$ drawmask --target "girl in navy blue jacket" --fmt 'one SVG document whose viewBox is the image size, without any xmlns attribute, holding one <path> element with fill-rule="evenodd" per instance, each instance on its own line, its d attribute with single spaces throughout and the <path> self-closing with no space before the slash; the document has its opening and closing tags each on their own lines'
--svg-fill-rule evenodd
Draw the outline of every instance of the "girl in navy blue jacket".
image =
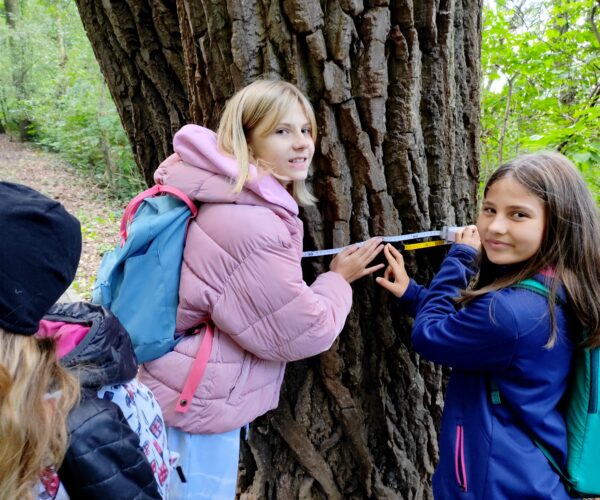
<svg viewBox="0 0 600 500">
<path fill-rule="evenodd" d="M 498 169 L 487 182 L 482 209 L 476 226 L 467 226 L 458 233 L 456 241 L 429 287 L 420 286 L 408 277 L 401 254 L 389 245 L 384 250 L 389 265 L 378 283 L 395 295 L 415 318 L 412 335 L 415 350 L 429 360 L 453 368 L 446 396 L 440 436 L 440 460 L 432 481 L 435 498 L 488 499 L 569 499 L 566 487 L 530 436 L 535 436 L 563 467 L 566 463 L 567 443 L 566 427 L 561 408 L 561 400 L 565 392 L 574 349 L 583 325 L 589 332 L 588 345 L 600 345 L 600 224 L 596 203 L 576 168 L 560 153 L 541 153 L 522 156 Z M 538 280 L 551 290 L 549 298 L 514 285 L 527 278 Z M 492 397 L 491 387 L 497 389 L 501 402 Z"/>
</svg>

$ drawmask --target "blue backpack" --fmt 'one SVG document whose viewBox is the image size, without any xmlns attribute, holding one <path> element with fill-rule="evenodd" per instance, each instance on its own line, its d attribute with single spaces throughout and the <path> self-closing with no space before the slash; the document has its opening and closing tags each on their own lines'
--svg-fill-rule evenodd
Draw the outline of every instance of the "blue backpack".
<svg viewBox="0 0 600 500">
<path fill-rule="evenodd" d="M 600 495 L 600 461 L 597 456 L 600 445 L 600 347 L 590 348 L 580 346 L 575 350 L 570 382 L 565 397 L 566 406 L 565 417 L 567 431 L 568 447 L 566 468 L 561 467 L 546 447 L 532 433 L 531 438 L 545 456 L 555 470 L 561 477 L 571 495 L 586 497 L 595 497 Z M 512 286 L 516 288 L 524 288 L 547 298 L 550 292 L 546 286 L 533 279 L 527 279 Z M 501 404 L 501 397 L 495 381 L 491 379 L 491 399 L 493 404 Z M 582 331 L 582 341 L 586 336 L 586 331 Z M 557 299 L 558 304 L 562 301 Z"/>
<path fill-rule="evenodd" d="M 168 186 L 156 185 L 133 198 L 125 210 L 121 224 L 121 242 L 115 249 L 105 254 L 100 265 L 92 293 L 92 302 L 103 306 L 112 312 L 129 332 L 139 364 L 153 360 L 172 350 L 177 342 L 175 338 L 175 324 L 181 267 L 186 234 L 189 221 L 197 215 L 197 207 L 183 192 Z"/>
</svg>

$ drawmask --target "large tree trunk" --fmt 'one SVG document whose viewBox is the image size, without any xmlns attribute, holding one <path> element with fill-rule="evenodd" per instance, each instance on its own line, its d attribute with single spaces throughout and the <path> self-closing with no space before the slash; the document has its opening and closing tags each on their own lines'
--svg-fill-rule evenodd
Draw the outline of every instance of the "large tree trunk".
<svg viewBox="0 0 600 500">
<path fill-rule="evenodd" d="M 479 83 L 481 0 L 374 0 L 366 3 L 361 0 L 176 0 L 77 0 L 81 16 L 130 138 L 139 165 L 150 182 L 153 169 L 171 150 L 172 134 L 187 121 L 214 127 L 226 99 L 236 90 L 259 76 L 282 78 L 297 84 L 313 101 L 319 125 L 319 141 L 310 182 L 320 204 L 302 213 L 306 224 L 306 249 L 345 245 L 374 235 L 406 233 L 473 221 L 479 170 Z M 409 321 L 397 311 L 390 312 L 390 300 L 369 278 L 355 285 L 355 304 L 343 334 L 327 354 L 289 365 L 279 408 L 256 421 L 243 445 L 238 487 L 242 498 L 431 498 L 430 479 L 437 460 L 437 431 L 443 403 L 443 372 L 411 351 Z M 428 280 L 443 254 L 438 249 L 407 256 L 409 266 L 421 281 Z M 308 282 L 328 264 L 317 259 L 304 263 Z"/>
</svg>

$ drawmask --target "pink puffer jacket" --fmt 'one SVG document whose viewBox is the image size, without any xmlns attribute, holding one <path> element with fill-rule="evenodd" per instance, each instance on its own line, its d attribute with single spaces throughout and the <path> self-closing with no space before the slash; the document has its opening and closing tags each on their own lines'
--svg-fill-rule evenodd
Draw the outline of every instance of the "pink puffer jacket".
<svg viewBox="0 0 600 500">
<path fill-rule="evenodd" d="M 336 272 L 323 273 L 309 288 L 302 278 L 301 261 L 303 230 L 296 203 L 287 191 L 271 176 L 254 177 L 238 196 L 232 193 L 233 182 L 238 172 L 237 161 L 220 153 L 216 146 L 216 135 L 210 130 L 194 125 L 186 125 L 175 135 L 173 144 L 176 153 L 163 162 L 155 174 L 156 183 L 172 185 L 202 203 L 197 216 L 188 229 L 181 279 L 177 329 L 182 332 L 194 327 L 203 316 L 210 315 L 216 326 L 211 355 L 204 375 L 188 412 L 184 414 L 174 412 L 177 399 L 204 334 L 190 336 L 179 342 L 174 351 L 141 367 L 140 378 L 154 393 L 162 408 L 167 425 L 192 433 L 220 433 L 239 428 L 277 405 L 286 362 L 313 356 L 328 349 L 341 331 L 351 306 L 352 290 L 348 283 Z"/>
</svg>

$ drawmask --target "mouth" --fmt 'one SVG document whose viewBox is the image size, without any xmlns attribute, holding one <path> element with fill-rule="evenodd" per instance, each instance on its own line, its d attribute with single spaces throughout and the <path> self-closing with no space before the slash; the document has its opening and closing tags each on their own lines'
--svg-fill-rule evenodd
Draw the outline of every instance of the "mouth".
<svg viewBox="0 0 600 500">
<path fill-rule="evenodd" d="M 485 241 L 486 247 L 497 249 L 507 248 L 511 246 L 510 244 L 502 241 L 496 240 L 487 240 Z"/>
<path fill-rule="evenodd" d="M 296 158 L 290 159 L 288 162 L 293 168 L 298 169 L 303 169 L 307 167 L 309 161 L 308 157 L 298 157 Z"/>
</svg>

